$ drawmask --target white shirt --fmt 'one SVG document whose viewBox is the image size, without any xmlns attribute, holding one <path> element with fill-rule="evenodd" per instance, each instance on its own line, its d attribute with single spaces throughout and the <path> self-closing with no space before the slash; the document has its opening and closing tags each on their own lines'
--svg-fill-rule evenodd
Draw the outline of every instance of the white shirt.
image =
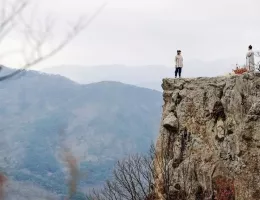
<svg viewBox="0 0 260 200">
<path fill-rule="evenodd" d="M 249 50 L 246 55 L 247 65 L 248 66 L 251 68 L 253 68 L 255 64 L 254 59 L 254 52 L 251 50 Z"/>
<path fill-rule="evenodd" d="M 182 55 L 176 55 L 175 60 L 175 67 L 183 67 L 183 59 Z"/>
</svg>

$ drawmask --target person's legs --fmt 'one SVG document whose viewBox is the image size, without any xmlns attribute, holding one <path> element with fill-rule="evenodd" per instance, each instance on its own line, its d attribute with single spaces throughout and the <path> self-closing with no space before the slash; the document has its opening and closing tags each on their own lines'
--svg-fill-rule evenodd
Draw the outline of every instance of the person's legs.
<svg viewBox="0 0 260 200">
<path fill-rule="evenodd" d="M 255 67 L 254 64 L 250 63 L 249 66 L 249 70 L 250 72 L 254 72 L 255 71 Z"/>
<path fill-rule="evenodd" d="M 178 71 L 178 67 L 176 67 L 175 70 L 175 78 L 177 78 Z"/>
<path fill-rule="evenodd" d="M 179 67 L 179 78 L 181 78 L 182 69 L 183 68 Z"/>
</svg>

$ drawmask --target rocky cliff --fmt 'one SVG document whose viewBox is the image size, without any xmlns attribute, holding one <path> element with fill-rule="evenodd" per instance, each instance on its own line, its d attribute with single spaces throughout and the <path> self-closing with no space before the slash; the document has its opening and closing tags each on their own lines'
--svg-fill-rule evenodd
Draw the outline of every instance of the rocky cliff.
<svg viewBox="0 0 260 200">
<path fill-rule="evenodd" d="M 160 133 L 156 146 L 156 152 L 157 158 L 155 164 L 157 175 L 155 183 L 155 190 L 158 199 L 181 199 L 202 200 L 206 199 L 227 200 L 260 200 L 260 79 L 260 74 L 245 74 L 238 76 L 207 78 L 183 79 L 164 79 L 162 83 L 164 102 Z"/>
</svg>

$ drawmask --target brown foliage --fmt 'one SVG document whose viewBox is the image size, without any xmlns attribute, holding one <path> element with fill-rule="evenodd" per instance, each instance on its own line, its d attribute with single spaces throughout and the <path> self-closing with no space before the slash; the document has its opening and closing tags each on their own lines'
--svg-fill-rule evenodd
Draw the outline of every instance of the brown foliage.
<svg viewBox="0 0 260 200">
<path fill-rule="evenodd" d="M 216 190 L 216 199 L 219 200 L 234 200 L 235 198 L 235 193 L 234 180 L 224 177 L 219 176 L 214 179 L 214 190 Z"/>
<path fill-rule="evenodd" d="M 65 161 L 69 170 L 69 173 L 70 177 L 68 183 L 69 190 L 69 194 L 68 195 L 70 199 L 76 192 L 77 188 L 77 184 L 79 176 L 79 172 L 77 160 L 73 154 L 69 151 L 67 151 L 63 153 L 64 162 Z"/>
<path fill-rule="evenodd" d="M 7 178 L 3 173 L 0 173 L 0 200 L 3 200 L 4 198 L 4 187 L 8 179 Z"/>
<path fill-rule="evenodd" d="M 235 74 L 242 74 L 248 71 L 246 67 L 241 67 L 243 68 L 238 67 L 234 70 L 233 70 Z"/>
</svg>

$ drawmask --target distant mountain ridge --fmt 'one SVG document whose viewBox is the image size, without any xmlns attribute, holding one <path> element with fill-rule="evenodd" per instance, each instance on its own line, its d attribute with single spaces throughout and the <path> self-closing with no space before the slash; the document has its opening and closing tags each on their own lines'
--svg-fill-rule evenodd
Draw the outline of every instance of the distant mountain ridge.
<svg viewBox="0 0 260 200">
<path fill-rule="evenodd" d="M 174 67 L 174 57 L 171 66 L 155 65 L 138 66 L 116 65 L 105 65 L 89 66 L 69 65 L 55 66 L 39 70 L 51 74 L 59 74 L 69 78 L 74 81 L 85 84 L 90 83 L 104 81 L 117 81 L 138 86 L 157 90 L 162 92 L 161 85 L 161 80 L 166 77 L 174 77 L 175 68 Z M 186 57 L 184 57 L 183 77 L 193 77 L 216 76 L 223 75 L 232 71 L 235 66 L 235 64 L 239 63 L 243 64 L 243 60 L 237 58 L 233 58 L 213 61 L 206 62 L 199 60 L 186 60 Z"/>
<path fill-rule="evenodd" d="M 19 182 L 28 181 L 55 193 L 62 194 L 66 193 L 65 169 L 59 156 L 61 144 L 68 146 L 81 162 L 81 170 L 88 173 L 88 178 L 81 181 L 80 187 L 84 188 L 100 184 L 109 176 L 115 161 L 131 153 L 144 152 L 148 150 L 150 144 L 156 138 L 159 128 L 162 99 L 160 92 L 153 90 L 116 82 L 106 81 L 84 85 L 79 84 L 61 76 L 44 74 L 34 71 L 29 71 L 19 77 L 14 77 L 10 80 L 0 82 L 0 124 L 2 135 L 2 145 L 0 151 L 0 166 L 10 177 Z M 3 69 L 7 72 L 10 69 Z"/>
</svg>

